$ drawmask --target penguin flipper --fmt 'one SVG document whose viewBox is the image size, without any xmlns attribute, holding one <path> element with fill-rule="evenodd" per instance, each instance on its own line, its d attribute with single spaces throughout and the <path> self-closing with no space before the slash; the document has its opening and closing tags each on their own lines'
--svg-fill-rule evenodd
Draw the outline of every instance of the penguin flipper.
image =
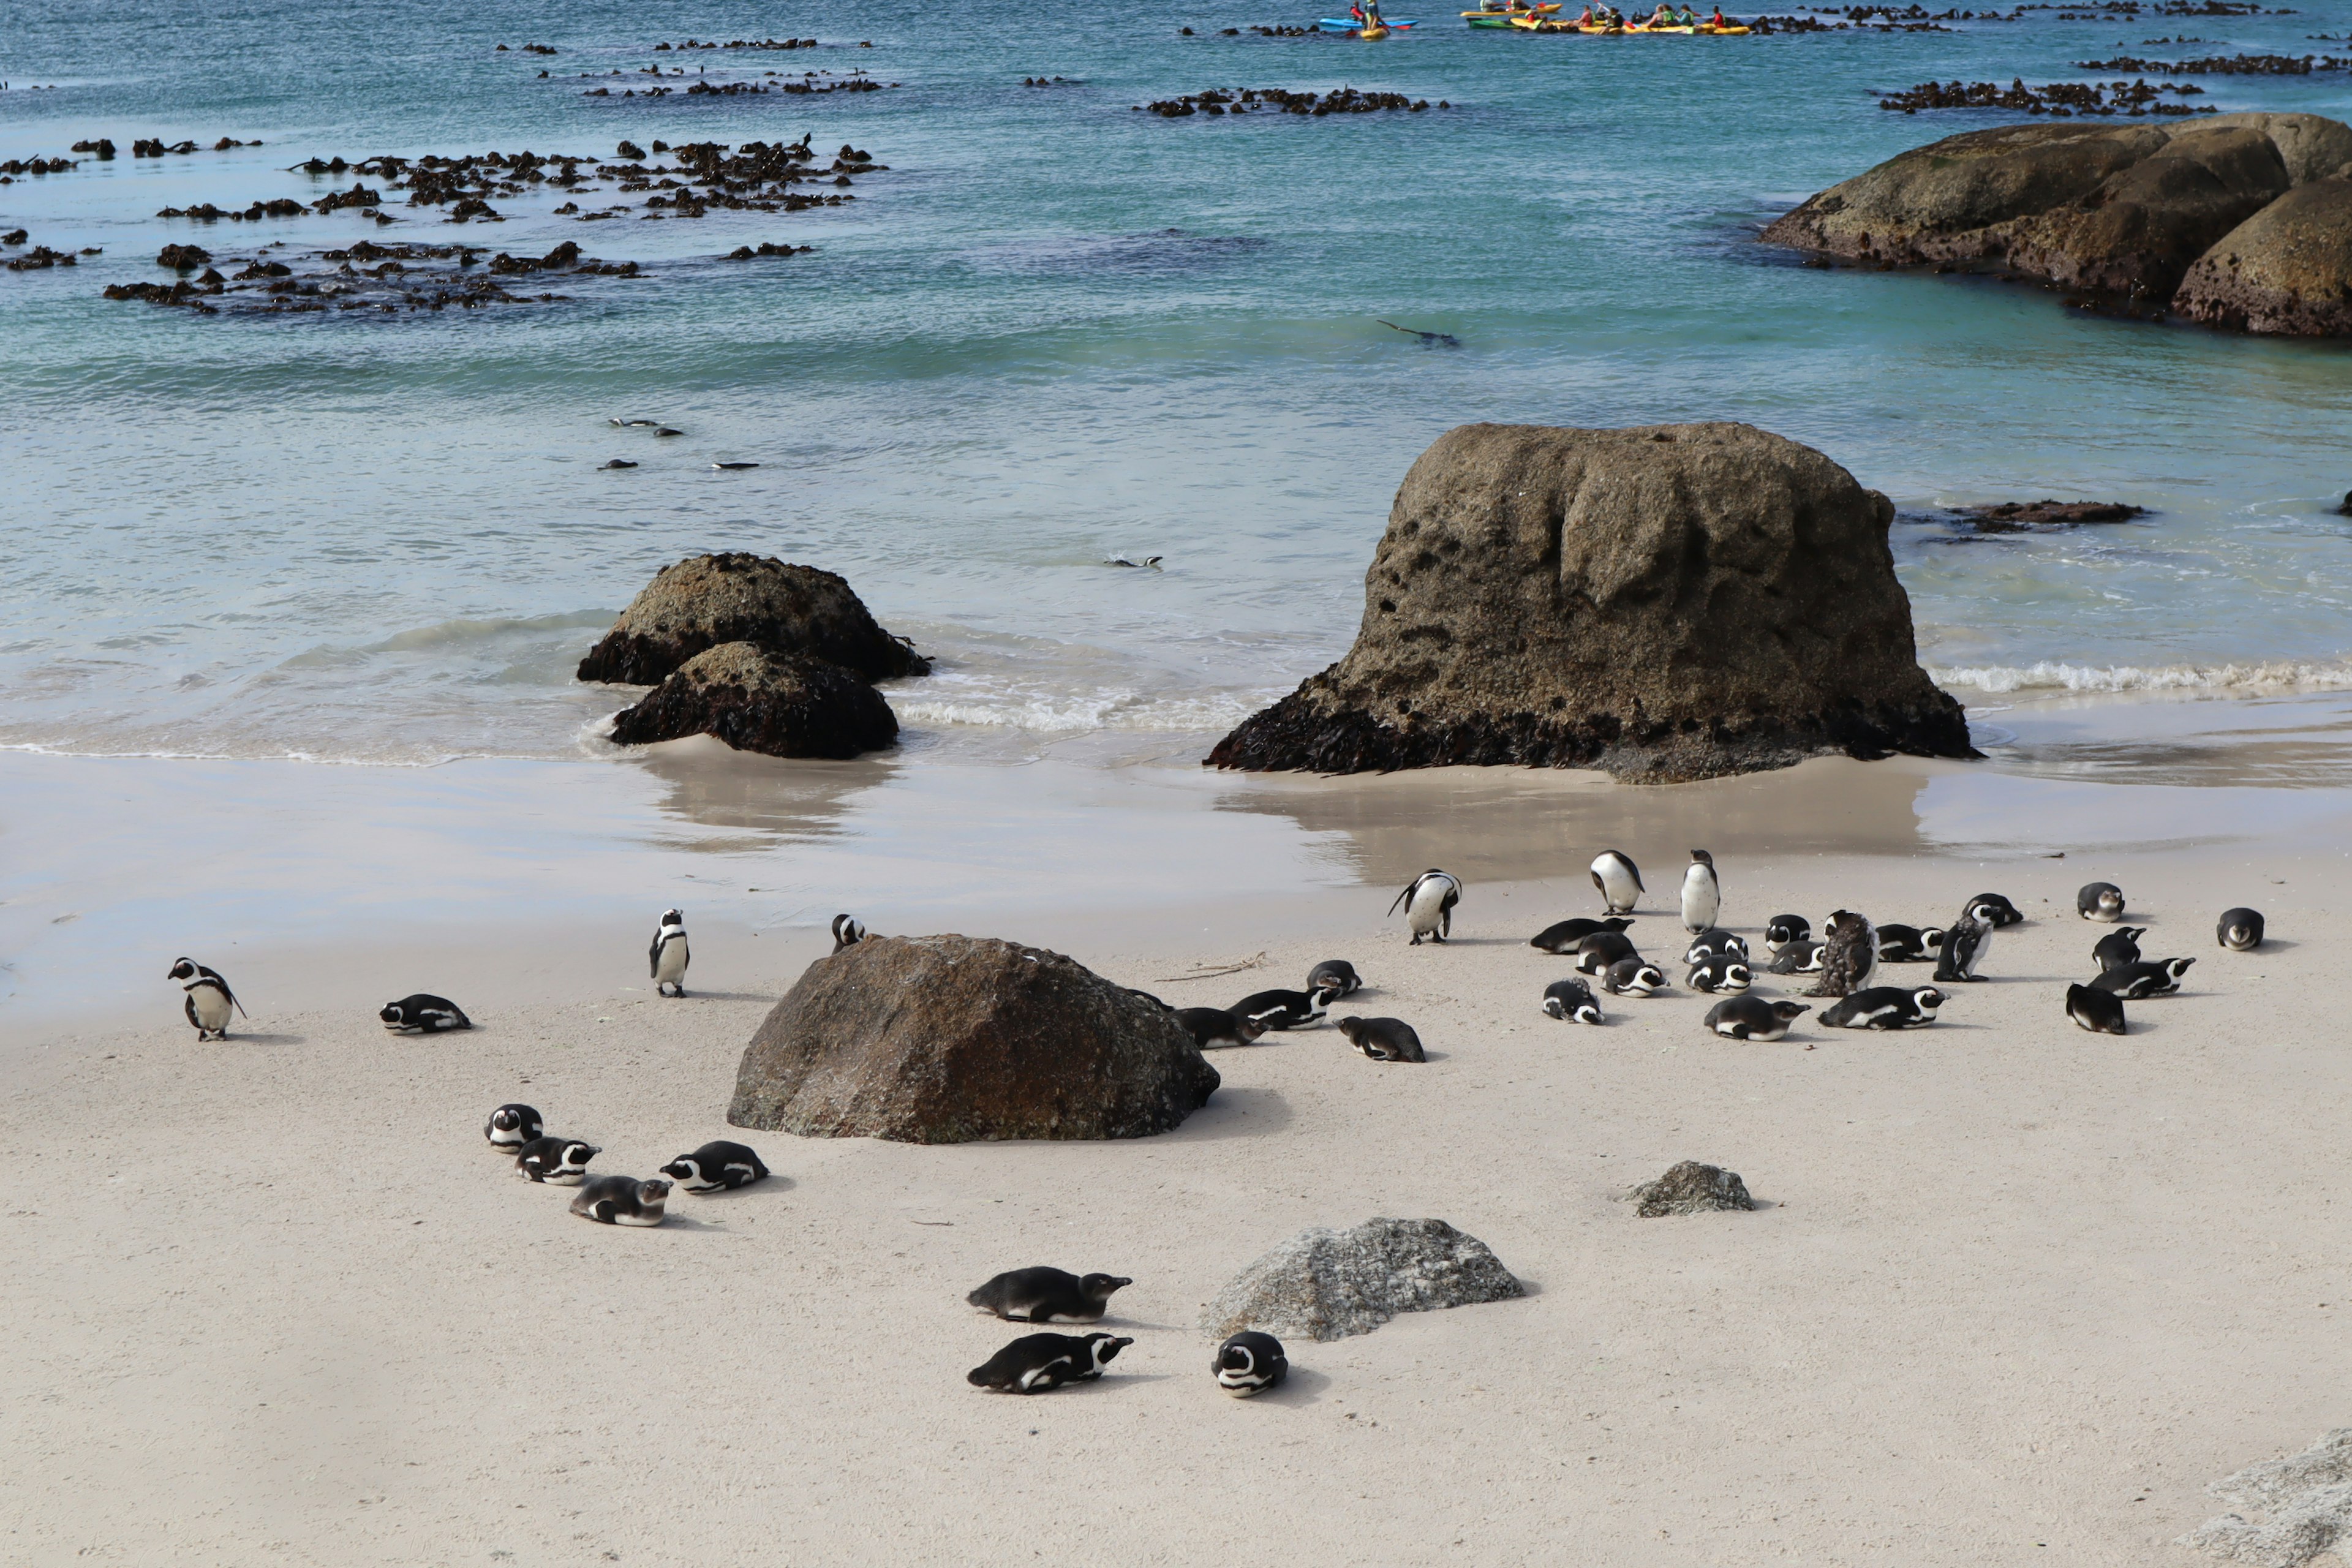
<svg viewBox="0 0 2352 1568">
<path fill-rule="evenodd" d="M 1420 884 L 1420 878 L 1416 879 L 1405 888 L 1392 903 L 1388 915 L 1392 916 L 1406 901 Z"/>
</svg>

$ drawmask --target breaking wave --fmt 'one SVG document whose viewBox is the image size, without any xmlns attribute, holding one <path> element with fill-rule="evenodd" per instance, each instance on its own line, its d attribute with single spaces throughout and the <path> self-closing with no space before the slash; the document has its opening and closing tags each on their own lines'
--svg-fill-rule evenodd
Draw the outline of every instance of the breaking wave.
<svg viewBox="0 0 2352 1568">
<path fill-rule="evenodd" d="M 2298 661 L 2271 661 L 2214 665 L 2097 666 L 2041 660 L 2030 666 L 1929 667 L 1928 674 L 1939 686 L 1997 694 L 2032 691 L 2063 691 L 2094 695 L 2151 692 L 2266 693 L 2278 691 L 2352 689 L 2352 664 Z"/>
</svg>

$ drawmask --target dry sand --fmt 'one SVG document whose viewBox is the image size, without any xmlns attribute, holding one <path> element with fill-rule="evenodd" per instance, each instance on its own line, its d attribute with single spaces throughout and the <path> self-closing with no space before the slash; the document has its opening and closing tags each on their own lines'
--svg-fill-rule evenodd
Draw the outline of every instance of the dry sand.
<svg viewBox="0 0 2352 1568">
<path fill-rule="evenodd" d="M 1612 1002 L 1600 1029 L 1543 1018 L 1539 990 L 1568 969 L 1524 939 L 1595 900 L 1581 882 L 1472 883 L 1451 945 L 1409 948 L 1375 891 L 1332 894 L 1326 937 L 1291 942 L 1242 913 L 1216 935 L 1076 956 L 1181 1005 L 1227 1001 L 1339 954 L 1368 976 L 1353 1010 L 1407 1017 L 1431 1047 L 1426 1066 L 1375 1066 L 1324 1027 L 1215 1055 L 1225 1088 L 1177 1133 L 1129 1143 L 922 1146 L 752 1135 L 780 1179 L 712 1200 L 677 1195 L 662 1229 L 594 1227 L 484 1149 L 483 1116 L 514 1098 L 604 1147 L 597 1170 L 637 1173 L 717 1135 L 740 1046 L 820 942 L 798 937 L 698 963 L 695 995 L 514 1006 L 469 995 L 483 1029 L 450 1038 L 386 1037 L 367 993 L 334 1013 L 261 1017 L 228 1044 L 196 1045 L 161 983 L 149 1027 L 51 1038 L 39 1072 L 0 1109 L 9 1339 L 0 1559 L 11 1563 L 732 1563 L 865 1562 L 2190 1564 L 2173 1539 L 2217 1511 L 2203 1484 L 2347 1420 L 2352 1285 L 2339 1182 L 2347 1118 L 2338 956 L 2352 926 L 2309 859 L 2268 850 L 2052 860 L 1723 857 L 1729 924 L 1752 933 L 1780 910 L 1938 922 L 1975 890 L 2002 890 L 2030 913 L 1929 1030 L 1896 1036 L 1802 1028 L 1780 1045 L 1717 1043 L 1699 1028 L 1703 995 Z M 1251 1258 L 1303 1226 L 1378 1215 L 1442 1216 L 1487 1242 L 1531 1288 L 1526 1300 L 1402 1318 L 1364 1338 L 1293 1345 L 1290 1384 L 1245 1404 L 1213 1388 L 1199 1306 Z M 1035 1263 L 1133 1275 L 1108 1326 L 1137 1339 L 1100 1384 L 1028 1399 L 975 1392 L 962 1375 L 1017 1331 L 967 1310 L 962 1293 L 999 1268 Z M 2125 1039 L 2078 1032 L 2058 1001 L 2101 932 L 2070 912 L 2073 888 L 2096 875 L 2125 885 L 2151 956 L 2196 955 L 2186 994 L 2137 1005 Z M 1615 1195 L 1685 1157 L 1738 1169 L 1764 1206 L 1754 1213 L 1640 1221 Z M 2275 942 L 2255 955 L 2217 950 L 2212 918 L 2237 901 L 2265 908 Z M 1265 968 L 1219 981 L 1164 982 L 1202 957 L 1266 948 Z M 1678 954 L 1677 921 L 1654 897 L 1634 935 Z"/>
</svg>

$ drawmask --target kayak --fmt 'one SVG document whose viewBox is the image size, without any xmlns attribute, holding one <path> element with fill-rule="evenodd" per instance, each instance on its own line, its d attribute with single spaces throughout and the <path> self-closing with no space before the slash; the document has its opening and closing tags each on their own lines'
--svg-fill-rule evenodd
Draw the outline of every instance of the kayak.
<svg viewBox="0 0 2352 1568">
<path fill-rule="evenodd" d="M 1497 7 L 1462 11 L 1459 15 L 1465 18 L 1502 18 L 1536 14 L 1551 15 L 1560 10 L 1562 0 L 1545 0 L 1540 4 L 1531 6 L 1515 5 L 1507 8 Z"/>
<path fill-rule="evenodd" d="M 1390 29 L 1384 26 L 1362 28 L 1357 36 L 1365 40 L 1377 40 L 1386 38 Z"/>
<path fill-rule="evenodd" d="M 1317 26 L 1319 31 L 1339 32 L 1361 35 L 1365 30 L 1362 24 L 1352 19 L 1326 17 L 1318 19 Z M 1418 20 L 1391 20 L 1385 21 L 1384 27 L 1390 30 L 1402 30 L 1419 25 Z"/>
</svg>

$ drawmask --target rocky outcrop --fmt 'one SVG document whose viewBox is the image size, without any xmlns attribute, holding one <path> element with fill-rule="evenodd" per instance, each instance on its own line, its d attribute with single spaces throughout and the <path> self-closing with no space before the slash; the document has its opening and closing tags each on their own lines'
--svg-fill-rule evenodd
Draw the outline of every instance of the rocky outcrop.
<svg viewBox="0 0 2352 1568">
<path fill-rule="evenodd" d="M 1202 1332 L 1218 1339 L 1247 1329 L 1328 1342 L 1370 1331 L 1402 1312 L 1439 1310 L 1521 1297 L 1526 1289 L 1486 1245 L 1441 1220 L 1374 1218 L 1345 1231 L 1318 1226 L 1303 1231 L 1253 1262 L 1208 1303 L 1199 1322 Z"/>
<path fill-rule="evenodd" d="M 2331 310 L 2277 307 L 2289 297 L 2329 303 L 2352 297 L 2352 259 L 2338 239 L 2331 261 L 2326 236 L 2342 232 L 2331 196 L 2299 197 L 2300 191 L 2345 177 L 2352 160 L 2352 128 L 2325 116 L 2242 112 L 2181 124 L 2035 123 L 1967 132 L 1904 153 L 1814 196 L 1763 230 L 1762 239 L 1829 258 L 1879 265 L 1999 269 L 2074 290 L 2101 302 L 2160 312 L 2176 305 L 2200 320 L 2258 331 L 2337 331 Z M 2267 308 L 2239 308 L 2223 282 L 2230 240 L 2253 230 L 2236 255 L 2268 258 L 2284 288 L 2260 271 L 2241 291 Z M 2288 209 L 2276 231 L 2256 228 L 2273 205 Z M 2183 283 L 2193 272 L 2207 279 L 2192 296 Z"/>
<path fill-rule="evenodd" d="M 884 632 L 844 579 L 829 572 L 741 552 L 696 556 L 661 569 L 577 668 L 580 680 L 648 685 L 659 682 L 696 656 L 723 643 L 748 641 L 774 653 L 814 656 L 873 680 L 928 673 L 929 666 L 905 641 Z"/>
<path fill-rule="evenodd" d="M 721 644 L 689 659 L 637 703 L 615 715 L 611 738 L 620 744 L 644 744 L 709 733 L 736 749 L 788 758 L 844 760 L 896 744 L 898 725 L 884 697 L 857 675 L 820 658 L 772 653 L 746 641 Z"/>
<path fill-rule="evenodd" d="M 1635 1186 L 1629 1194 L 1638 1217 L 1657 1217 L 1709 1212 L 1751 1210 L 1756 1206 L 1738 1173 L 1695 1161 L 1684 1161 L 1670 1168 L 1660 1178 Z"/>
<path fill-rule="evenodd" d="M 2257 1522 L 2236 1511 L 2220 1516 L 2179 1540 L 2179 1544 L 2204 1550 L 2220 1561 L 2264 1568 L 2300 1568 L 2323 1553 L 2337 1552 L 2352 1540 L 2352 1428 L 2339 1428 L 2321 1435 L 2309 1448 L 2284 1458 L 2261 1462 L 2209 1486 L 2208 1490 L 2220 1500 L 2263 1516 Z"/>
<path fill-rule="evenodd" d="M 2235 228 L 2190 268 L 2174 299 L 2175 308 L 2191 319 L 2212 325 L 2253 332 L 2300 335 L 2352 335 L 2352 178 L 2330 178 L 2297 186 Z"/>
<path fill-rule="evenodd" d="M 1152 998 L 1108 982 L 1064 955 L 994 939 L 941 935 L 913 938 L 869 937 L 814 963 L 768 1016 L 742 1057 L 727 1121 L 736 1126 L 828 1137 L 864 1136 L 925 1143 L 995 1140 L 1133 1138 L 1171 1131 L 1204 1103 L 1221 1081 L 1171 1010 Z"/>
<path fill-rule="evenodd" d="M 1816 450 L 1742 424 L 1705 424 L 1603 430 L 1476 424 L 1447 432 L 1406 475 L 1367 577 L 1364 618 L 1349 655 L 1224 737 L 1207 760 L 1219 767 L 1348 773 L 1459 763 L 1597 767 L 1630 782 L 1677 782 L 1790 764 L 1814 754 L 1972 756 L 1962 709 L 1917 667 L 1908 599 L 1895 575 L 1886 536 L 1893 505 Z"/>
<path fill-rule="evenodd" d="M 2145 509 L 2130 502 L 2063 502 L 2047 499 L 2032 502 L 2008 502 L 1961 508 L 1959 515 L 1981 533 L 2024 532 L 2032 529 L 2123 522 L 2145 516 Z"/>
</svg>

